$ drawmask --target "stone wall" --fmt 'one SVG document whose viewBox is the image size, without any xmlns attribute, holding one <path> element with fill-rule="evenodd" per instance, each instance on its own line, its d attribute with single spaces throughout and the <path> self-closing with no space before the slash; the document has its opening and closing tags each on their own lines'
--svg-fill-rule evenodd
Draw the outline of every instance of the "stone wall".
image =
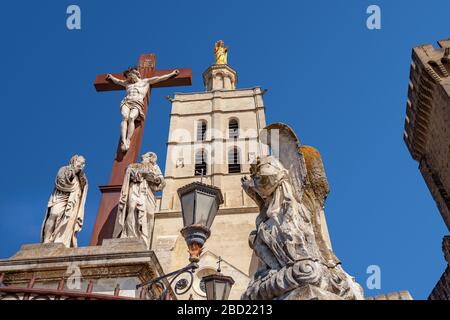
<svg viewBox="0 0 450 320">
<path fill-rule="evenodd" d="M 249 174 L 249 164 L 258 156 L 269 153 L 267 147 L 260 142 L 258 135 L 259 131 L 265 127 L 265 118 L 264 105 L 262 97 L 263 92 L 259 87 L 248 89 L 227 90 L 199 93 L 178 93 L 172 100 L 172 108 L 167 149 L 166 168 L 165 172 L 166 186 L 163 193 L 161 204 L 161 211 L 180 211 L 180 205 L 176 190 L 180 187 L 201 178 L 194 176 L 195 166 L 195 156 L 196 152 L 203 149 L 206 153 L 207 172 L 203 182 L 215 185 L 222 190 L 225 201 L 224 207 L 254 207 L 255 203 L 242 191 L 240 180 L 243 175 Z M 241 168 L 241 173 L 235 174 L 228 174 L 228 150 L 235 146 L 239 148 Z M 235 139 L 229 139 L 228 124 L 231 119 L 239 120 L 239 137 Z M 206 121 L 207 127 L 206 137 L 204 141 L 197 141 L 197 125 L 199 120 Z M 181 158 L 182 162 L 176 163 Z"/>
<path fill-rule="evenodd" d="M 404 140 L 412 156 L 420 165 L 420 170 L 447 226 L 450 230 L 450 95 L 450 79 L 449 75 L 450 65 L 445 55 L 445 49 L 435 49 L 431 45 L 417 47 L 413 50 L 405 124 Z"/>
<path fill-rule="evenodd" d="M 195 274 L 195 285 L 184 298 L 188 298 L 191 293 L 194 299 L 205 299 L 205 294 L 199 288 L 200 278 L 215 270 L 219 255 L 224 261 L 223 268 L 224 275 L 232 275 L 236 282 L 230 294 L 230 299 L 238 299 L 247 286 L 251 276 L 256 268 L 256 259 L 248 244 L 249 233 L 256 228 L 255 221 L 259 211 L 255 203 L 244 191 L 241 186 L 241 177 L 250 174 L 250 164 L 256 157 L 268 154 L 268 147 L 259 141 L 259 133 L 266 125 L 263 97 L 264 92 L 260 87 L 236 89 L 237 73 L 227 65 L 216 65 L 207 69 L 204 74 L 206 91 L 195 93 L 177 93 L 171 100 L 172 104 L 165 171 L 166 186 L 162 194 L 159 211 L 156 215 L 153 236 L 152 247 L 166 273 L 182 267 L 188 263 L 188 255 L 185 241 L 179 232 L 182 227 L 181 207 L 177 191 L 181 187 L 196 181 L 213 185 L 221 189 L 224 201 L 212 226 L 211 233 L 200 261 L 201 267 Z M 237 173 L 229 173 L 228 150 L 238 147 L 241 170 Z M 195 176 L 195 158 L 197 151 L 205 150 L 206 158 L 206 176 Z M 239 131 L 238 137 L 230 137 L 229 126 L 230 120 L 237 120 Z M 197 135 L 200 120 L 206 123 L 206 133 L 204 139 L 198 139 Z M 226 82 L 222 75 L 231 76 L 230 81 Z"/>
<path fill-rule="evenodd" d="M 438 41 L 440 49 L 429 45 L 420 46 L 413 49 L 409 83 L 404 136 L 404 140 L 414 160 L 418 161 L 420 171 L 433 197 L 445 223 L 450 231 L 450 39 Z M 432 292 L 429 299 L 449 299 L 450 286 L 449 267 L 448 267 Z M 446 246 L 447 236 L 444 240 L 444 254 L 448 259 Z"/>
<path fill-rule="evenodd" d="M 430 295 L 428 299 L 431 300 L 450 300 L 450 268 L 448 265 L 445 271 L 438 282 Z"/>
</svg>

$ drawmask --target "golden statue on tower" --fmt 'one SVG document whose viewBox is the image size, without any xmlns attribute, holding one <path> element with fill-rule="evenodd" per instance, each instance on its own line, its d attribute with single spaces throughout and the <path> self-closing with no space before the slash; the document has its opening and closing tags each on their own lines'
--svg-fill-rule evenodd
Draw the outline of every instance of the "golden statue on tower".
<svg viewBox="0 0 450 320">
<path fill-rule="evenodd" d="M 227 64 L 227 50 L 228 50 L 225 46 L 223 40 L 220 40 L 215 43 L 214 53 L 215 55 L 215 60 L 216 60 L 215 64 Z"/>
</svg>

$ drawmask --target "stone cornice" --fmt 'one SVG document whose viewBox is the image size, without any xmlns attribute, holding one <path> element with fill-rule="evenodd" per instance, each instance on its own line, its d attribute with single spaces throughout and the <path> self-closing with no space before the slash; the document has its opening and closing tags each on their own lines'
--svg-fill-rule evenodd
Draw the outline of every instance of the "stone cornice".
<svg viewBox="0 0 450 320">
<path fill-rule="evenodd" d="M 210 178 L 214 176 L 230 176 L 249 175 L 250 173 L 249 171 L 245 171 L 243 170 L 239 173 L 227 173 L 229 172 L 223 173 L 216 172 L 212 175 L 204 175 L 203 178 Z M 166 181 L 171 179 L 174 180 L 187 179 L 191 179 L 194 177 L 191 175 L 188 175 L 184 176 L 166 176 L 165 179 Z M 200 176 L 195 176 L 198 178 L 200 178 Z M 245 165 L 247 164 L 243 164 L 241 165 Z"/>
<path fill-rule="evenodd" d="M 193 113 L 188 111 L 185 113 L 179 113 L 173 112 L 169 115 L 175 117 L 198 116 L 209 115 L 220 113 L 223 114 L 230 114 L 243 113 L 252 112 L 254 113 L 260 110 L 264 110 L 266 106 L 257 106 L 257 107 L 245 109 L 233 110 L 226 110 L 220 109 L 212 110 L 204 112 L 199 112 Z"/>
<path fill-rule="evenodd" d="M 212 64 L 203 72 L 203 76 L 204 76 L 210 72 L 212 70 L 216 70 L 225 69 L 228 71 L 237 75 L 237 74 L 236 70 L 232 68 L 227 64 Z"/>
<path fill-rule="evenodd" d="M 224 89 L 220 90 L 209 91 L 199 92 L 175 93 L 173 98 L 169 98 L 171 102 L 178 102 L 199 101 L 210 100 L 220 98 L 225 99 L 230 98 L 238 98 L 253 97 L 259 95 L 263 95 L 267 91 L 262 89 L 258 86 L 254 86 L 256 87 L 227 90 Z M 200 99 L 198 96 L 201 95 Z"/>
<path fill-rule="evenodd" d="M 199 145 L 199 146 L 207 144 L 211 144 L 216 142 L 220 142 L 229 144 L 230 147 L 234 145 L 233 142 L 255 141 L 259 142 L 259 138 L 257 137 L 244 137 L 246 138 L 229 139 L 219 138 L 215 138 L 202 141 L 184 141 L 186 142 L 170 141 L 165 144 L 168 145 Z"/>
</svg>

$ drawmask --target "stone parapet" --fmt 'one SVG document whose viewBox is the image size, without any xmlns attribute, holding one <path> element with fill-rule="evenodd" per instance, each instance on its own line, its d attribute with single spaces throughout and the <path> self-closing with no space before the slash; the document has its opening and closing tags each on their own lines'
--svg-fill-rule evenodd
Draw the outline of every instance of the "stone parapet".
<svg viewBox="0 0 450 320">
<path fill-rule="evenodd" d="M 15 255 L 8 259 L 0 260 L 1 287 L 6 288 L 5 292 L 13 290 L 15 295 L 8 294 L 6 297 L 20 299 L 24 294 L 16 294 L 22 288 L 46 293 L 47 300 L 59 293 L 62 296 L 76 296 L 77 292 L 85 298 L 86 293 L 98 298 L 102 296 L 123 297 L 138 299 L 145 298 L 142 294 L 142 290 L 136 289 L 137 285 L 155 278 L 163 274 L 162 269 L 153 251 L 147 250 L 144 243 L 133 239 L 105 239 L 102 246 L 95 246 L 75 248 L 67 248 L 62 244 L 57 243 L 47 244 L 31 244 L 23 245 Z M 0 290 L 0 300 L 5 298 L 5 293 Z"/>
</svg>

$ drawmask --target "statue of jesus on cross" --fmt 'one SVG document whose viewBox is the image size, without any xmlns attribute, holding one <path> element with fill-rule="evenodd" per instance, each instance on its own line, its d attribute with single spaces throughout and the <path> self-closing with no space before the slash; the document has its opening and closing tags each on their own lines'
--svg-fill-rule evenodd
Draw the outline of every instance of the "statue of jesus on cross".
<svg viewBox="0 0 450 320">
<path fill-rule="evenodd" d="M 132 67 L 123 72 L 123 76 L 127 79 L 123 80 L 119 79 L 110 74 L 107 75 L 106 79 L 111 81 L 116 84 L 125 87 L 127 92 L 120 105 L 122 117 L 121 128 L 121 148 L 122 152 L 126 152 L 130 147 L 131 139 L 135 129 L 135 121 L 145 121 L 144 100 L 148 92 L 151 85 L 161 82 L 176 76 L 179 74 L 179 70 L 175 70 L 165 75 L 148 78 L 142 78 L 139 71 L 136 67 Z"/>
</svg>

